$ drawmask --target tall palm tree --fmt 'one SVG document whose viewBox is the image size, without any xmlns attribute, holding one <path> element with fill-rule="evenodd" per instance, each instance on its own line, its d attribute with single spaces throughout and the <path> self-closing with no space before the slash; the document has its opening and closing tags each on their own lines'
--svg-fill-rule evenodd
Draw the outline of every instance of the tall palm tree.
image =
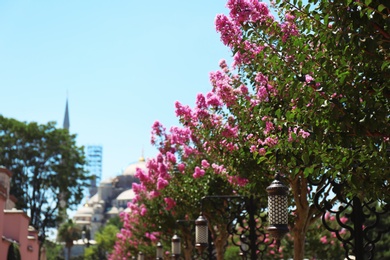
<svg viewBox="0 0 390 260">
<path fill-rule="evenodd" d="M 73 241 L 81 238 L 81 230 L 70 218 L 68 221 L 64 223 L 59 227 L 58 234 L 58 240 L 62 242 L 65 242 L 65 247 L 66 247 L 68 251 L 67 256 L 68 254 L 68 260 L 70 260 L 71 256 L 71 248 L 74 246 Z"/>
</svg>

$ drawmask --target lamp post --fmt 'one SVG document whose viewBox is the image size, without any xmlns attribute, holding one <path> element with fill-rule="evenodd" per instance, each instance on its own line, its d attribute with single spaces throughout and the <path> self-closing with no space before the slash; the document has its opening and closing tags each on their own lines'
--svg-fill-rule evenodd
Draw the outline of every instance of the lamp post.
<svg viewBox="0 0 390 260">
<path fill-rule="evenodd" d="M 181 241 L 180 237 L 176 234 L 172 237 L 171 241 L 172 259 L 179 259 L 179 258 L 181 254 Z"/>
<path fill-rule="evenodd" d="M 163 258 L 163 247 L 161 243 L 162 242 L 158 242 L 156 246 L 156 260 L 162 260 Z"/>
</svg>

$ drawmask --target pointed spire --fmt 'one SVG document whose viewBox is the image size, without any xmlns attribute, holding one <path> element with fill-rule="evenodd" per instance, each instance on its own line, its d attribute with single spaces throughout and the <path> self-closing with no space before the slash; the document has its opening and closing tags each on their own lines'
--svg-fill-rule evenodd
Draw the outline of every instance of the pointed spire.
<svg viewBox="0 0 390 260">
<path fill-rule="evenodd" d="M 142 148 L 141 157 L 139 159 L 140 162 L 144 162 L 145 161 L 144 154 L 144 148 Z"/>
<path fill-rule="evenodd" d="M 68 129 L 69 131 L 70 123 L 69 118 L 68 103 L 68 97 L 66 101 L 65 115 L 64 119 L 63 126 L 64 129 Z"/>
</svg>

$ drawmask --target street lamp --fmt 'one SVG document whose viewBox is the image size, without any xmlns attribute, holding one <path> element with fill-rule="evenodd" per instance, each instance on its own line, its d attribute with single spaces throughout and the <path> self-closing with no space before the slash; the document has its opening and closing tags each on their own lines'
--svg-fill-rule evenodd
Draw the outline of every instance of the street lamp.
<svg viewBox="0 0 390 260">
<path fill-rule="evenodd" d="M 137 260 L 144 260 L 144 255 L 141 251 L 140 253 L 139 251 Z"/>
<path fill-rule="evenodd" d="M 275 180 L 266 188 L 268 195 L 268 202 L 269 222 L 269 226 L 267 230 L 270 234 L 276 241 L 277 249 L 280 245 L 280 241 L 285 234 L 289 232 L 288 225 L 288 200 L 287 202 L 288 187 L 283 184 L 280 180 L 280 175 L 276 173 Z"/>
<path fill-rule="evenodd" d="M 172 237 L 171 241 L 172 259 L 179 259 L 179 258 L 181 254 L 181 241 L 180 237 L 176 234 Z"/>
<path fill-rule="evenodd" d="M 208 245 L 208 237 L 209 239 L 208 232 L 208 222 L 206 218 L 205 219 L 201 213 L 200 215 L 195 221 L 195 246 L 198 250 L 200 254 L 201 255 L 203 251 Z"/>
<path fill-rule="evenodd" d="M 161 243 L 162 242 L 158 242 L 156 246 L 156 260 L 162 260 L 163 258 L 163 247 Z"/>
</svg>

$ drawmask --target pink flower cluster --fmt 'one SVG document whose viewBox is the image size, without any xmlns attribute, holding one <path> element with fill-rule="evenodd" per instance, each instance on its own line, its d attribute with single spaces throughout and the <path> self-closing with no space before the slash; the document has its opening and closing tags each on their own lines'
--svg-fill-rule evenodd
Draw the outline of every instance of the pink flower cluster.
<svg viewBox="0 0 390 260">
<path fill-rule="evenodd" d="M 268 19 L 272 17 L 266 4 L 257 0 L 230 0 L 227 2 L 227 6 L 230 10 L 230 17 L 237 25 L 247 22 L 264 22 Z"/>
</svg>

